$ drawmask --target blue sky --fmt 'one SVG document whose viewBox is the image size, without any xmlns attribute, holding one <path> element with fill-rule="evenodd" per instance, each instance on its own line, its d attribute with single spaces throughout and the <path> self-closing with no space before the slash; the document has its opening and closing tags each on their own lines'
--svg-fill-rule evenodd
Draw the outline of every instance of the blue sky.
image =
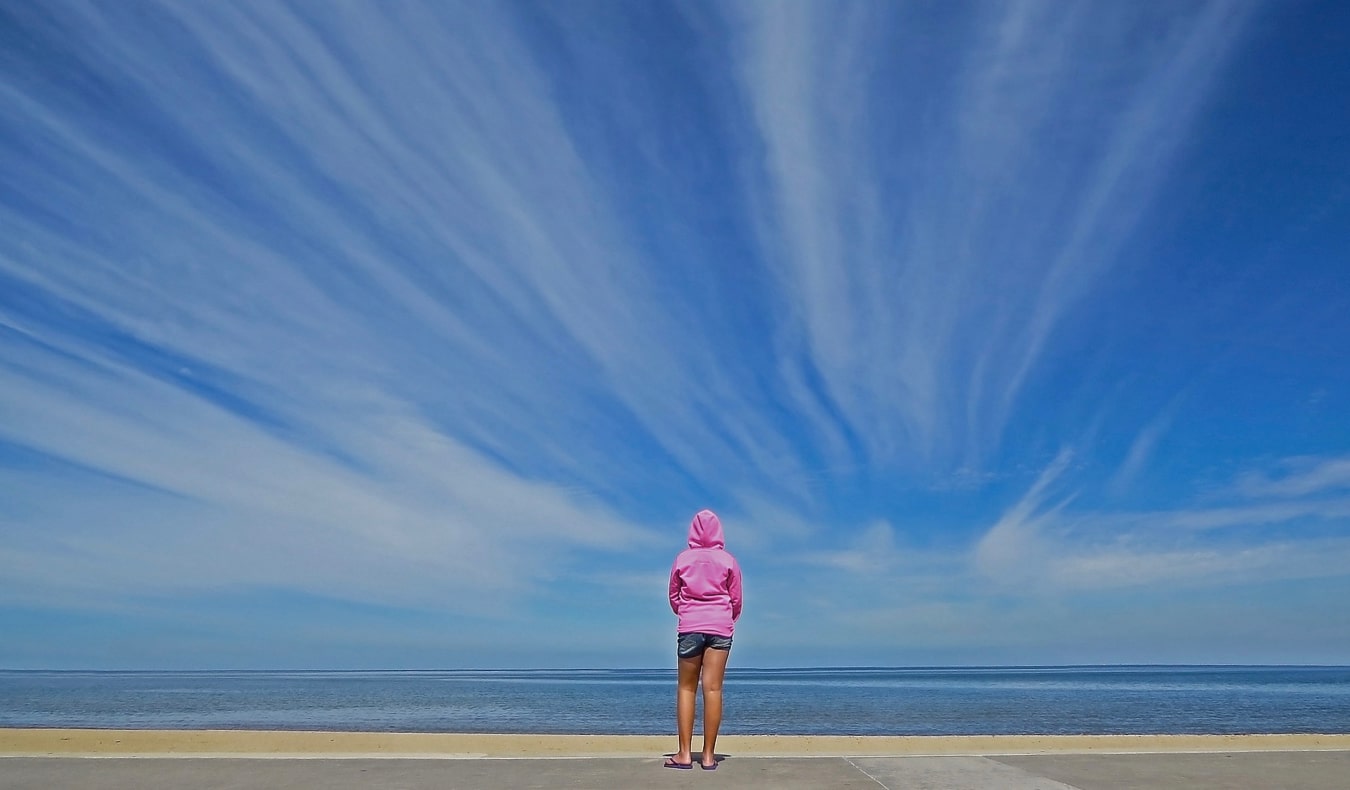
<svg viewBox="0 0 1350 790">
<path fill-rule="evenodd" d="M 748 666 L 1163 662 L 1350 662 L 1350 109 L 1350 7 L 1335 3 L 1047 3 L 781 3 L 3 3 L 0 14 L 0 666 L 15 668 L 668 666 L 674 642 L 664 580 L 694 511 L 715 508 L 744 569 L 747 601 L 733 662 Z"/>
</svg>

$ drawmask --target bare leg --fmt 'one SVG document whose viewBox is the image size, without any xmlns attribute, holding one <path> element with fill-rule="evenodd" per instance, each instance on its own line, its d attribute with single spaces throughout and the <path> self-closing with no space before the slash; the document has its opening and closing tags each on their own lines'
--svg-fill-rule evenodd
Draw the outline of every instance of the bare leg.
<svg viewBox="0 0 1350 790">
<path fill-rule="evenodd" d="M 723 707 L 723 681 L 730 650 L 709 648 L 705 652 L 703 659 L 702 680 L 704 718 L 704 744 L 701 761 L 704 766 L 716 765 L 716 740 L 722 717 Z"/>
<path fill-rule="evenodd" d="M 678 668 L 677 709 L 677 726 L 679 745 L 679 751 L 670 759 L 680 763 L 690 763 L 692 759 L 692 739 L 696 697 L 703 657 L 697 656 L 690 658 L 680 658 Z"/>
</svg>

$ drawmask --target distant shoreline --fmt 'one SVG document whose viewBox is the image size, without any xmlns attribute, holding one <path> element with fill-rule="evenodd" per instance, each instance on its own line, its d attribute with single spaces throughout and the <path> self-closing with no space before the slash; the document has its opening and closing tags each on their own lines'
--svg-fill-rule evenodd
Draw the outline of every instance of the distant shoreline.
<svg viewBox="0 0 1350 790">
<path fill-rule="evenodd" d="M 630 757 L 659 755 L 670 751 L 675 735 L 559 735 L 335 732 L 243 730 L 169 730 L 0 728 L 0 756 L 179 757 L 271 757 L 278 758 L 393 757 L 431 759 Z M 1350 751 L 1350 734 L 1254 734 L 1246 735 L 1033 735 L 917 736 L 725 735 L 718 742 L 720 752 L 739 757 L 817 756 L 1076 754 L 1287 751 Z"/>
</svg>

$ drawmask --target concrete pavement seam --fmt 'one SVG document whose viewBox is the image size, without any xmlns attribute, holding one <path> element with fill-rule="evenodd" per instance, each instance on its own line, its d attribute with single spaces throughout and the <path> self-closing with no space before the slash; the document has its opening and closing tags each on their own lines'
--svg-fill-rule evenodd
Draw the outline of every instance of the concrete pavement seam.
<svg viewBox="0 0 1350 790">
<path fill-rule="evenodd" d="M 870 773 L 853 762 L 853 760 L 846 756 L 841 759 L 843 759 L 854 768 L 875 782 L 885 790 L 892 790 L 890 788 Z"/>
</svg>

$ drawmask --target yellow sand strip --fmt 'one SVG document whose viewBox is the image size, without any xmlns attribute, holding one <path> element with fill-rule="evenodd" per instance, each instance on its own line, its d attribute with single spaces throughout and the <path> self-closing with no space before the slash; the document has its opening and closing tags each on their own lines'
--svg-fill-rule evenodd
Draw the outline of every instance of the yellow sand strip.
<svg viewBox="0 0 1350 790">
<path fill-rule="evenodd" d="M 462 758 L 652 756 L 671 751 L 675 736 L 587 735 L 543 735 L 185 730 L 0 729 L 0 755 L 15 756 L 197 756 L 350 757 L 357 756 Z M 724 736 L 718 740 L 719 751 L 739 757 L 774 756 L 962 755 L 1350 750 L 1350 734 L 1268 734 L 1264 735 L 904 736 Z"/>
</svg>

